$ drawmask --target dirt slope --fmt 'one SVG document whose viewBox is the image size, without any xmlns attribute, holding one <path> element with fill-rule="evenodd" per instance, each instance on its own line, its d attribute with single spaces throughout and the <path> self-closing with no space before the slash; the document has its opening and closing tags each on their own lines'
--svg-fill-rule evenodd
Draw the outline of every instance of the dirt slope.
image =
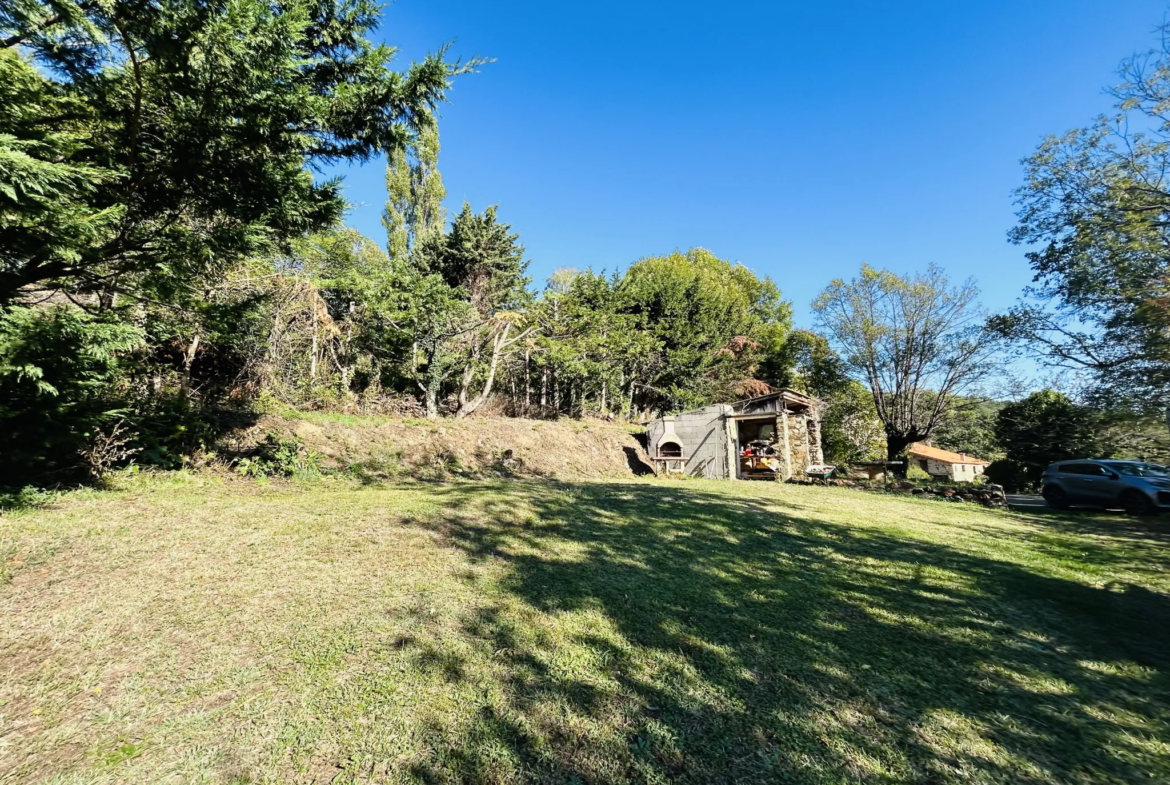
<svg viewBox="0 0 1170 785">
<path fill-rule="evenodd" d="M 650 471 L 640 444 L 628 427 L 599 421 L 547 421 L 506 418 L 431 421 L 309 413 L 292 416 L 266 416 L 245 437 L 259 441 L 269 432 L 282 437 L 294 435 L 321 455 L 324 465 L 372 477 L 416 476 L 421 478 L 466 475 L 501 475 L 576 478 L 626 477 Z"/>
</svg>

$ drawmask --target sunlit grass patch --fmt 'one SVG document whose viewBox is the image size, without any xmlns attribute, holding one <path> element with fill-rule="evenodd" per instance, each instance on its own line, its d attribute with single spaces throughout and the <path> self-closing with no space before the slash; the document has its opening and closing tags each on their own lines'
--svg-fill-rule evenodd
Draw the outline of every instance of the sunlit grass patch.
<svg viewBox="0 0 1170 785">
<path fill-rule="evenodd" d="M 408 484 L 365 488 L 338 478 L 297 484 L 178 473 L 129 479 L 116 491 L 67 494 L 44 509 L 5 514 L 0 525 L 7 560 L 25 553 L 0 593 L 0 781 L 27 782 L 644 782 L 1145 782 L 1170 780 L 1167 678 L 1170 574 L 1164 533 L 1105 516 L 1028 516 L 836 489 L 706 482 Z"/>
</svg>

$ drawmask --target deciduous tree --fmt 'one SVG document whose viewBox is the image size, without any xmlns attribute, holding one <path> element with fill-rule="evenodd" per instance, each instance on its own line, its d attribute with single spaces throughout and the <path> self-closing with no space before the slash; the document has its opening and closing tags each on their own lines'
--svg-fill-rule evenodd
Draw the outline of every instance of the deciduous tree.
<svg viewBox="0 0 1170 785">
<path fill-rule="evenodd" d="M 952 287 L 942 269 L 932 265 L 923 275 L 903 276 L 863 265 L 860 275 L 851 281 L 834 280 L 812 304 L 818 323 L 836 345 L 848 370 L 871 389 L 877 415 L 885 429 L 888 460 L 900 460 L 909 444 L 929 438 L 955 399 L 984 380 L 992 368 L 993 338 L 983 329 L 983 314 L 977 303 L 978 290 L 971 280 Z"/>
<path fill-rule="evenodd" d="M 1049 365 L 1086 372 L 1093 384 L 1087 390 L 1100 403 L 1143 411 L 1170 405 L 1170 131 L 1170 28 L 1164 28 L 1159 50 L 1125 60 L 1121 68 L 1122 83 L 1110 92 L 1117 101 L 1117 113 L 1101 117 L 1088 127 L 1045 140 L 1025 162 L 1026 183 L 1017 190 L 1019 223 L 1009 235 L 1013 242 L 1035 247 L 1027 252 L 1036 283 L 1023 304 L 991 321 L 994 328 Z"/>
</svg>

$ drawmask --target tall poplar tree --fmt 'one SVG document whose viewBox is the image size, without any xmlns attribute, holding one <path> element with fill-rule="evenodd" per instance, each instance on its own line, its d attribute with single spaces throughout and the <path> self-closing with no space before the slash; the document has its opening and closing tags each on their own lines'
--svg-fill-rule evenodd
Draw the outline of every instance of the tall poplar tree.
<svg viewBox="0 0 1170 785">
<path fill-rule="evenodd" d="M 383 220 L 388 236 L 387 248 L 391 259 L 406 262 L 410 253 L 420 241 L 430 235 L 443 231 L 446 223 L 446 212 L 442 203 L 446 196 L 446 190 L 437 164 L 440 147 L 437 127 L 433 120 L 423 125 L 411 143 L 395 150 L 387 157 L 386 182 L 388 194 Z"/>
</svg>

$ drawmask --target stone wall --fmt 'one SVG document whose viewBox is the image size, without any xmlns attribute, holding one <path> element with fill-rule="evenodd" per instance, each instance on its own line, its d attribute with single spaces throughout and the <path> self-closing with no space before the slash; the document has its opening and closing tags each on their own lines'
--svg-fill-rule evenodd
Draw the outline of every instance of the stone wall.
<svg viewBox="0 0 1170 785">
<path fill-rule="evenodd" d="M 943 498 L 952 501 L 972 502 L 991 507 L 1006 507 L 1006 497 L 1002 486 L 995 484 L 965 484 L 961 487 L 932 485 L 920 486 L 907 480 L 896 484 L 892 489 L 898 492 L 919 496 Z"/>
<path fill-rule="evenodd" d="M 829 486 L 855 488 L 861 490 L 867 490 L 902 493 L 923 498 L 933 498 L 956 502 L 977 503 L 987 507 L 1007 508 L 1006 496 L 1002 486 L 992 483 L 955 485 L 925 484 L 921 485 L 912 481 L 902 481 L 892 485 L 868 483 L 845 479 L 834 479 L 827 482 Z"/>
<path fill-rule="evenodd" d="M 792 462 L 790 474 L 795 478 L 807 477 L 805 470 L 811 465 L 810 454 L 808 419 L 805 415 L 788 414 L 788 423 L 789 445 Z M 782 422 L 778 417 L 778 424 Z"/>
</svg>

